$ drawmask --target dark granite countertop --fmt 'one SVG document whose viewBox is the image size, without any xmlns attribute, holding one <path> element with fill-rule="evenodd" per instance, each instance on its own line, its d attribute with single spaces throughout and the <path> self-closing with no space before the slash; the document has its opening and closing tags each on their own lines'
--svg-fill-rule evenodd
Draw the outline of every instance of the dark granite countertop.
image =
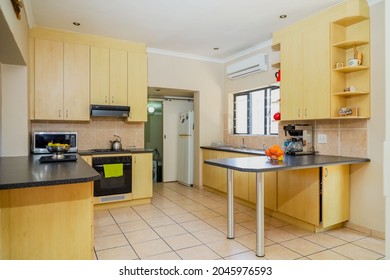
<svg viewBox="0 0 390 280">
<path fill-rule="evenodd" d="M 43 155 L 33 155 L 29 156 L 7 157 L 0 157 L 0 190 L 30 187 L 46 186 L 64 184 L 71 184 L 99 180 L 101 176 L 91 166 L 78 155 L 77 156 L 77 161 L 45 163 L 40 163 L 39 158 Z"/>
<path fill-rule="evenodd" d="M 234 152 L 246 154 L 256 155 L 261 156 L 265 156 L 265 151 L 266 150 L 262 149 L 242 148 L 230 146 L 201 146 L 202 149 L 214 150 L 230 152 Z"/>
<path fill-rule="evenodd" d="M 145 153 L 153 153 L 153 149 L 137 148 L 131 148 L 127 149 L 128 148 L 118 151 L 109 150 L 105 151 L 100 151 L 98 152 L 93 149 L 87 150 L 79 150 L 78 153 L 79 154 L 83 156 L 93 155 L 104 154 L 126 154 Z"/>
<path fill-rule="evenodd" d="M 367 158 L 362 158 L 338 156 L 322 155 L 306 155 L 292 156 L 286 155 L 283 161 L 279 162 L 269 162 L 267 158 L 263 156 L 255 157 L 236 158 L 214 159 L 203 161 L 207 164 L 245 172 L 264 172 L 284 170 L 310 168 L 319 167 L 329 165 L 356 164 L 371 161 Z"/>
</svg>

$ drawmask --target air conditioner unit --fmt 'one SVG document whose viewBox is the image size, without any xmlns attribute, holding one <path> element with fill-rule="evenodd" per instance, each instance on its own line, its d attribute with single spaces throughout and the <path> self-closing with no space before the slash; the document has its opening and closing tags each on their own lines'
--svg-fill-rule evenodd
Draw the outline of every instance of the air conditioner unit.
<svg viewBox="0 0 390 280">
<path fill-rule="evenodd" d="M 229 79 L 234 79 L 252 74 L 258 72 L 263 71 L 267 71 L 268 69 L 268 55 L 266 54 L 258 54 L 228 65 L 226 68 L 226 74 Z"/>
</svg>

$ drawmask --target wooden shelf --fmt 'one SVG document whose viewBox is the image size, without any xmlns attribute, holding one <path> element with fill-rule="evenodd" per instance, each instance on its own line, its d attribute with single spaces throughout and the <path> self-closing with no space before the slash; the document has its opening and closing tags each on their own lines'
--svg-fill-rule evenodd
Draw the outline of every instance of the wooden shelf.
<svg viewBox="0 0 390 280">
<path fill-rule="evenodd" d="M 338 68 L 334 68 L 333 71 L 344 73 L 350 73 L 358 71 L 367 70 L 370 68 L 366 66 L 348 66 L 346 67 Z"/>
<path fill-rule="evenodd" d="M 356 47 L 368 44 L 370 43 L 368 41 L 360 40 L 345 40 L 347 41 L 340 42 L 333 45 L 333 47 L 344 49 L 348 49 L 352 48 L 356 46 Z"/>
<path fill-rule="evenodd" d="M 362 95 L 367 95 L 370 93 L 366 91 L 356 91 L 354 92 L 348 91 L 346 92 L 338 92 L 332 93 L 332 95 L 337 96 L 342 96 L 344 97 Z"/>
</svg>

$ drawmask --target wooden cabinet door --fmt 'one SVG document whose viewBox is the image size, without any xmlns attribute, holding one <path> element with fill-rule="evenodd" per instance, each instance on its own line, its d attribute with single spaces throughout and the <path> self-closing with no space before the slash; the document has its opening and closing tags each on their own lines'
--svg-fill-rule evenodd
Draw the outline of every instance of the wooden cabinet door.
<svg viewBox="0 0 390 280">
<path fill-rule="evenodd" d="M 281 120 L 296 120 L 302 118 L 302 46 L 302 37 L 301 33 L 295 33 L 288 36 L 286 36 L 281 43 L 281 48 L 280 52 L 281 60 L 281 81 L 280 85 L 281 107 Z"/>
<path fill-rule="evenodd" d="M 152 153 L 142 153 L 140 154 L 132 154 L 132 198 L 134 199 L 147 198 L 151 198 L 153 195 L 152 169 Z"/>
<path fill-rule="evenodd" d="M 330 27 L 327 21 L 311 26 L 303 32 L 303 45 L 302 43 L 303 55 L 302 59 L 303 67 L 303 80 L 302 115 L 303 119 L 319 119 L 330 118 L 330 64 Z"/>
<path fill-rule="evenodd" d="M 108 48 L 96 47 L 91 46 L 91 55 L 90 68 L 91 70 L 90 75 L 91 99 L 91 104 L 105 105 L 109 105 L 110 82 L 109 78 L 110 62 L 110 53 Z"/>
<path fill-rule="evenodd" d="M 45 40 L 36 38 L 35 43 L 35 98 L 34 102 L 35 112 L 35 119 L 40 120 L 59 120 L 63 119 L 64 112 L 63 111 L 63 90 L 64 86 L 63 73 L 64 69 L 63 64 L 63 43 L 58 41 Z"/>
<path fill-rule="evenodd" d="M 137 53 L 133 53 L 129 52 L 128 55 L 128 104 L 130 107 L 130 115 L 127 121 L 147 122 L 147 58 L 146 54 Z"/>
<path fill-rule="evenodd" d="M 249 198 L 249 190 L 248 186 L 249 180 L 249 173 L 247 172 L 233 171 L 233 176 L 234 196 L 236 197 L 244 200 L 248 200 Z M 224 152 L 221 156 L 221 158 L 232 158 L 249 157 L 247 156 L 249 155 L 240 153 Z M 226 183 L 227 181 L 227 174 L 226 176 Z"/>
<path fill-rule="evenodd" d="M 90 103 L 89 77 L 90 69 L 90 55 L 89 46 L 64 43 L 64 120 L 84 120 L 86 121 L 90 119 L 89 105 Z"/>
<path fill-rule="evenodd" d="M 223 168 L 215 166 L 210 165 L 203 163 L 203 185 L 217 190 L 223 192 L 227 193 L 227 175 L 226 168 Z M 203 160 L 212 159 L 222 158 L 223 152 L 220 152 L 213 150 L 202 149 L 203 155 Z"/>
<path fill-rule="evenodd" d="M 263 173 L 264 181 L 263 179 L 264 187 L 264 207 L 274 211 L 277 211 L 277 172 L 265 172 Z M 257 190 L 256 189 L 256 173 L 249 173 L 249 201 L 253 203 L 256 203 Z"/>
<path fill-rule="evenodd" d="M 118 50 L 110 49 L 109 77 L 110 83 L 109 85 L 110 89 L 110 99 L 109 103 L 112 105 L 123 105 L 127 106 L 128 101 L 127 98 L 128 97 L 127 82 L 128 75 L 127 74 L 128 69 L 127 68 L 127 52 L 123 50 Z"/>
<path fill-rule="evenodd" d="M 323 227 L 327 227 L 333 225 L 349 220 L 350 197 L 349 174 L 349 165 L 338 165 L 336 166 L 329 166 L 323 167 L 322 180 L 323 178 L 322 193 L 322 219 Z"/>
<path fill-rule="evenodd" d="M 309 223 L 313 225 L 320 225 L 320 181 L 319 168 L 312 168 L 310 169 L 292 170 L 282 171 L 278 171 L 278 212 L 288 215 L 295 218 Z"/>
</svg>

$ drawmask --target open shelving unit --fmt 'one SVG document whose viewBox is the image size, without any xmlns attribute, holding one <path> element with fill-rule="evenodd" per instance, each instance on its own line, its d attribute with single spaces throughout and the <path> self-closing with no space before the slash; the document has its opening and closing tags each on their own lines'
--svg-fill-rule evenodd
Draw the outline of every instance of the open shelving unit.
<svg viewBox="0 0 390 280">
<path fill-rule="evenodd" d="M 337 119 L 356 118 L 361 118 L 365 119 L 370 118 L 370 44 L 369 21 L 368 17 L 358 16 L 344 18 L 331 23 L 331 61 L 332 65 L 331 76 L 331 118 Z M 356 51 L 363 56 L 361 62 L 358 66 L 348 66 L 348 60 L 353 59 Z M 349 116 L 341 116 L 339 113 L 340 108 L 353 108 L 356 114 Z M 353 92 L 347 89 L 353 87 Z"/>
</svg>

